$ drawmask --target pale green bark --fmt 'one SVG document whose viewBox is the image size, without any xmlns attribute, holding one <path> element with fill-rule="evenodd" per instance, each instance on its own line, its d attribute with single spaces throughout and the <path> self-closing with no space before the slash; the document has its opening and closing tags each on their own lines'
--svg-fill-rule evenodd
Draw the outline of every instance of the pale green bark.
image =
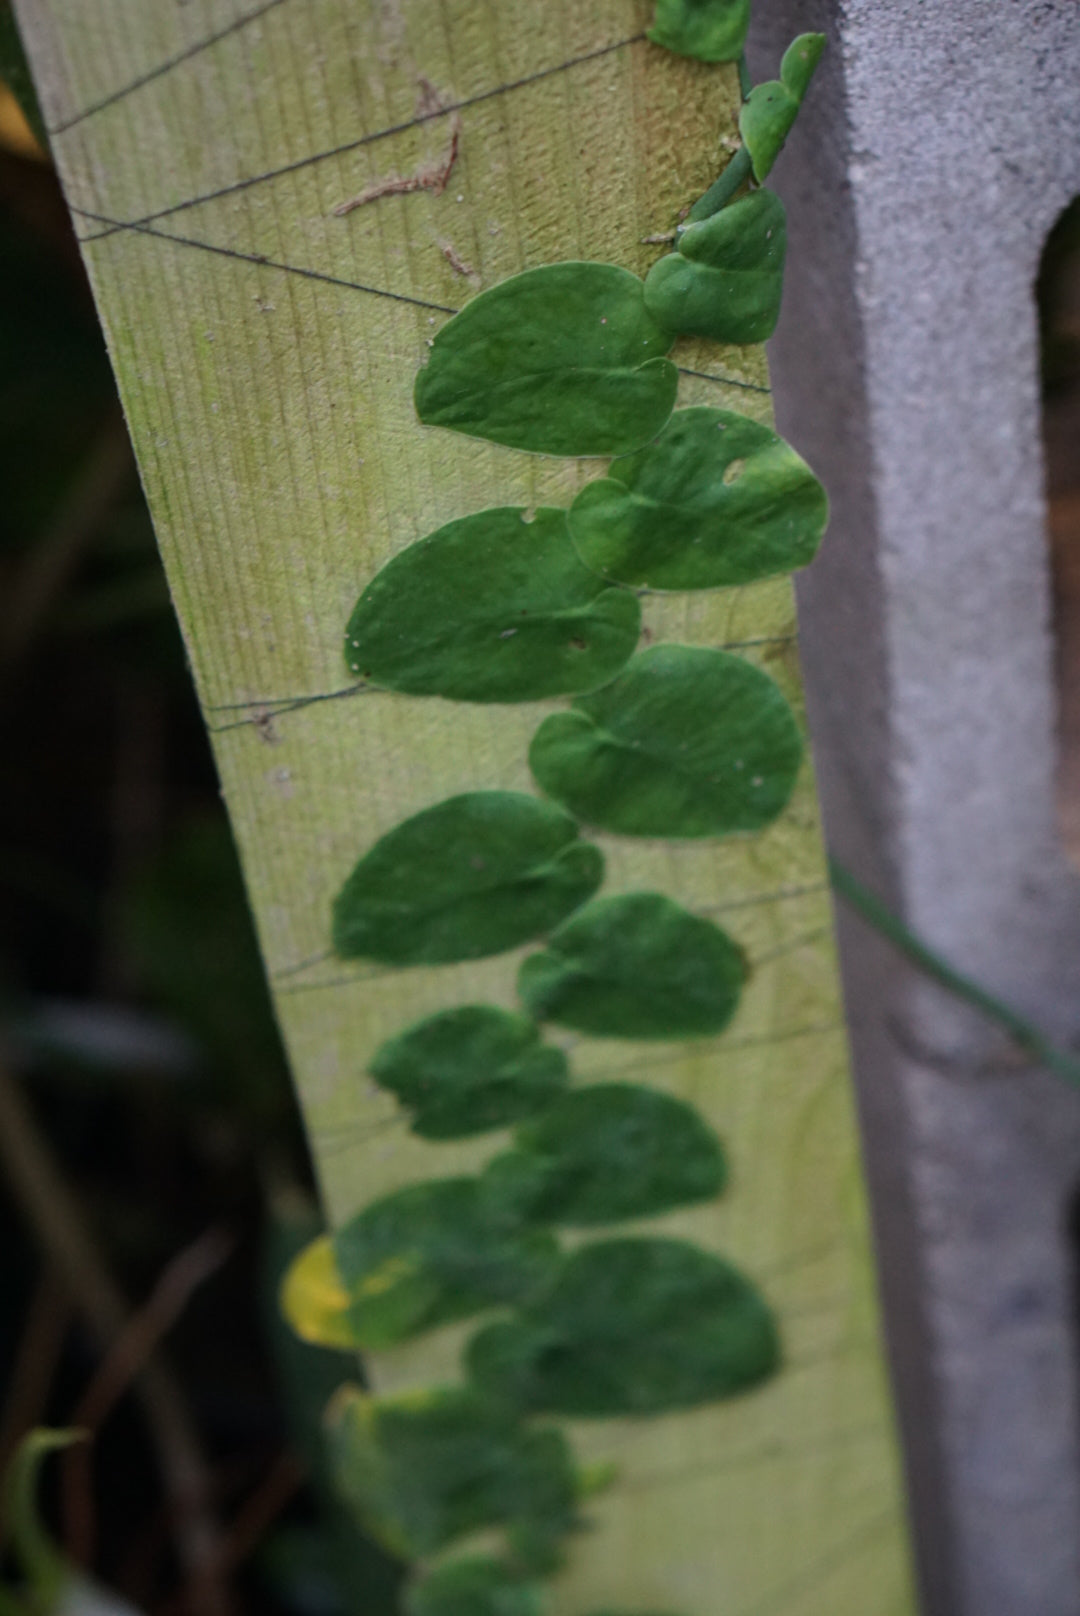
<svg viewBox="0 0 1080 1616">
<path fill-rule="evenodd" d="M 340 652 L 343 624 L 359 592 L 387 556 L 446 521 L 490 504 L 563 503 L 597 467 L 531 457 L 418 426 L 410 395 L 428 336 L 472 292 L 522 268 L 573 257 L 610 260 L 644 273 L 660 249 L 640 239 L 667 229 L 716 174 L 735 126 L 736 72 L 681 61 L 641 40 L 651 7 L 637 0 L 279 0 L 203 49 L 192 49 L 244 15 L 230 0 L 23 0 L 19 11 L 101 310 L 238 841 L 328 1207 L 336 1221 L 384 1189 L 485 1159 L 493 1142 L 433 1146 L 413 1139 L 363 1073 L 374 1046 L 417 1016 L 467 999 L 511 1006 L 518 957 L 408 972 L 336 963 L 327 953 L 329 902 L 362 849 L 408 814 L 463 789 L 531 789 L 525 754 L 539 720 L 556 702 L 495 709 L 367 693 L 274 716 L 272 699 L 327 693 L 349 683 Z M 558 1610 L 676 1610 L 687 1616 L 900 1616 L 911 1608 L 898 1467 L 885 1381 L 815 794 L 806 769 L 791 809 L 762 836 L 672 845 L 598 837 L 609 863 L 604 892 L 655 889 L 722 921 L 757 963 L 734 1024 L 721 1038 L 686 1047 L 580 1040 L 573 1056 L 578 1079 L 625 1072 L 690 1099 L 724 1137 L 734 1182 L 718 1203 L 651 1223 L 732 1256 L 762 1287 L 779 1314 L 788 1360 L 782 1375 L 748 1398 L 672 1418 L 578 1425 L 572 1439 L 583 1457 L 617 1461 L 620 1481 L 589 1506 L 595 1529 L 573 1543 Z M 651 637 L 742 648 L 799 702 L 792 594 L 787 582 L 644 602 Z M 681 403 L 711 403 L 770 419 L 763 353 L 681 343 Z M 463 107 L 459 155 L 445 193 L 387 197 L 335 218 L 331 209 L 385 176 L 407 176 L 448 150 L 450 117 L 415 123 L 421 78 Z M 446 1332 L 375 1363 L 381 1388 L 455 1375 L 459 1333 Z M 123 230 L 87 217 L 131 222 L 216 190 L 221 196 Z M 400 131 L 319 161 L 301 160 L 401 125 Z"/>
</svg>

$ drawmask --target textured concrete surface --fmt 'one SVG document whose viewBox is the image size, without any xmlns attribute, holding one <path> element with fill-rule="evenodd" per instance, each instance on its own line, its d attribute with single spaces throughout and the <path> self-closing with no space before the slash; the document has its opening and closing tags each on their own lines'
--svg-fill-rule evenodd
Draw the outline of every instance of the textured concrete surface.
<svg viewBox="0 0 1080 1616">
<path fill-rule="evenodd" d="M 835 850 L 937 949 L 1065 1040 L 1080 1039 L 1080 879 L 1063 858 L 1054 817 L 1055 724 L 1033 282 L 1047 231 L 1080 188 L 1080 4 L 1064 0 L 759 0 L 750 56 L 755 78 L 770 76 L 792 34 L 821 27 L 831 46 L 774 182 L 789 206 L 792 244 L 785 312 L 771 352 L 780 425 L 825 477 L 835 512 L 828 548 L 800 587 L 804 655 L 829 834 Z M 927 1616 L 1080 1616 L 1080 1459 L 1074 1250 L 1065 1223 L 1080 1177 L 1080 1096 L 1024 1065 L 993 1030 L 909 972 L 883 944 L 846 919 L 841 939 Z"/>
</svg>

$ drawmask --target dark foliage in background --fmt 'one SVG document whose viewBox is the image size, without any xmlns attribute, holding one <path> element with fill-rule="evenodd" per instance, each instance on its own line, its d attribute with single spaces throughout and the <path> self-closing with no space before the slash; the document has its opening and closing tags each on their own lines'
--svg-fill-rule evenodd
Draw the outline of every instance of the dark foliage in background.
<svg viewBox="0 0 1080 1616">
<path fill-rule="evenodd" d="M 6 92 L 0 112 L 0 749 L 4 764 L 0 817 L 0 1068 L 7 1170 L 0 1186 L 0 1463 L 30 1425 L 69 1423 L 102 1363 L 103 1343 L 55 1253 L 65 1214 L 103 1274 L 138 1309 L 165 1274 L 177 1315 L 156 1346 L 201 1454 L 217 1546 L 204 1587 L 194 1584 L 152 1430 L 132 1383 L 102 1419 L 88 1465 L 53 1459 L 46 1510 L 61 1542 L 146 1612 L 377 1613 L 388 1605 L 393 1575 L 340 1514 L 329 1489 L 319 1439 L 319 1409 L 339 1381 L 357 1375 L 354 1361 L 291 1342 L 275 1316 L 276 1275 L 288 1255 L 315 1230 L 309 1167 L 227 824 L 87 285 L 52 167 L 29 150 Z M 50 1179 L 39 1206 L 13 1166 L 36 1161 L 23 1130 L 64 1186 L 59 1233 L 47 1231 Z M 194 1262 L 214 1248 L 198 1284 L 175 1259 L 196 1241 Z M 0 31 L 10 40 L 10 18 L 0 4 Z"/>
</svg>

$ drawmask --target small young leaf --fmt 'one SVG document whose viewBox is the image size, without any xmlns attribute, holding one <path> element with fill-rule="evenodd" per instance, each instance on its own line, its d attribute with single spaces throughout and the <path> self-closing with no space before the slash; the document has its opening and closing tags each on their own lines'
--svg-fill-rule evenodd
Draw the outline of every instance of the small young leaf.
<svg viewBox="0 0 1080 1616">
<path fill-rule="evenodd" d="M 807 33 L 796 38 L 783 57 L 780 79 L 757 85 L 744 103 L 740 115 L 740 134 L 751 156 L 755 176 L 760 183 L 767 177 L 795 121 L 826 42 L 823 34 Z"/>
<path fill-rule="evenodd" d="M 368 1068 L 375 1081 L 415 1112 L 411 1131 L 428 1139 L 460 1138 L 480 1133 L 529 1116 L 551 1102 L 566 1085 L 570 1071 L 562 1050 L 541 1042 L 536 1025 L 528 1019 L 489 1005 L 467 1005 L 438 1013 L 417 1023 L 380 1047 Z"/>
<path fill-rule="evenodd" d="M 555 1558 L 558 1540 L 577 1525 L 576 1480 L 567 1444 L 558 1430 L 523 1426 L 510 1410 L 465 1387 L 444 1387 L 376 1399 L 347 1387 L 334 1398 L 328 1413 L 341 1491 L 369 1531 L 401 1558 L 422 1558 L 476 1530 L 503 1525 L 534 1550 L 536 1560 Z"/>
<path fill-rule="evenodd" d="M 548 948 L 525 959 L 518 975 L 518 990 L 531 1015 L 596 1035 L 633 1039 L 673 1039 L 706 1036 L 722 1032 L 737 1006 L 746 970 L 742 954 L 729 937 L 711 922 L 694 916 L 661 894 L 636 893 L 592 902 L 550 936 Z"/>
<path fill-rule="evenodd" d="M 750 16 L 750 0 L 657 0 L 654 24 L 647 36 L 651 41 L 675 53 L 707 62 L 736 61 L 744 48 Z"/>
<path fill-rule="evenodd" d="M 578 840 L 576 823 L 565 813 L 524 794 L 495 791 L 461 794 L 423 811 L 388 832 L 360 859 L 333 904 L 333 945 L 340 958 L 364 957 L 400 965 L 446 963 L 498 954 L 549 930 L 592 895 L 603 878 L 603 859 L 598 849 Z"/>
<path fill-rule="evenodd" d="M 702 336 L 719 342 L 743 344 L 762 342 L 774 331 L 781 304 L 786 246 L 786 213 L 778 197 L 770 191 L 756 191 L 683 230 L 678 249 L 655 262 L 645 281 L 645 305 L 654 318 L 669 330 Z"/>
<path fill-rule="evenodd" d="M 769 428 L 733 412 L 700 407 L 676 411 L 655 442 L 632 456 L 613 462 L 606 477 L 589 482 L 578 494 L 568 516 L 574 545 L 586 566 L 604 576 L 632 586 L 679 590 L 737 586 L 803 567 L 813 560 L 827 521 L 828 504 L 824 489 L 795 451 Z"/>
<path fill-rule="evenodd" d="M 786 87 L 801 103 L 808 89 L 826 45 L 826 35 L 819 33 L 807 33 L 797 37 L 787 49 L 781 63 L 780 78 Z"/>
<path fill-rule="evenodd" d="M 394 557 L 368 585 L 349 619 L 345 641 L 346 660 L 352 672 L 391 690 L 477 702 L 520 702 L 591 689 L 611 678 L 632 654 L 640 631 L 640 605 L 630 592 L 609 587 L 580 563 L 570 539 L 565 510 L 542 508 L 527 522 L 523 508 L 496 508 L 448 524 Z"/>
<path fill-rule="evenodd" d="M 482 1175 L 486 1194 L 533 1221 L 582 1226 L 651 1215 L 718 1196 L 727 1175 L 722 1149 L 714 1133 L 687 1103 L 639 1085 L 607 1083 L 572 1091 L 556 1101 L 534 1121 L 516 1130 L 514 1149 L 492 1160 Z"/>
<path fill-rule="evenodd" d="M 436 335 L 428 364 L 416 377 L 415 404 L 419 420 L 535 453 L 571 456 L 602 456 L 632 452 L 658 432 L 674 406 L 678 371 L 664 358 L 673 340 L 645 310 L 642 283 L 628 271 L 602 263 L 568 262 L 541 267 L 513 276 L 477 296 Z"/>
<path fill-rule="evenodd" d="M 281 1310 L 288 1323 L 301 1339 L 313 1345 L 345 1349 L 358 1346 L 355 1333 L 349 1319 L 349 1297 L 338 1271 L 331 1236 L 324 1235 L 317 1238 L 302 1250 L 286 1270 L 281 1286 Z"/>
<path fill-rule="evenodd" d="M 759 830 L 776 818 L 790 798 L 802 756 L 802 741 L 790 708 L 773 679 L 740 657 L 705 648 L 661 644 L 638 655 L 610 686 L 575 701 L 572 711 L 553 714 L 539 727 L 529 751 L 530 767 L 540 787 L 583 821 L 620 834 L 674 838 L 714 837 Z"/>
<path fill-rule="evenodd" d="M 547 1412 L 574 1417 L 648 1415 L 722 1400 L 748 1390 L 773 1374 L 780 1364 L 779 1342 L 773 1315 L 761 1295 L 740 1272 L 720 1258 L 681 1241 L 666 1239 L 621 1239 L 587 1244 L 566 1260 L 549 1291 L 520 1312 L 514 1320 L 484 1328 L 467 1347 L 467 1369 L 476 1385 L 525 1413 Z"/>
<path fill-rule="evenodd" d="M 405 1616 L 542 1616 L 543 1606 L 539 1587 L 505 1562 L 482 1556 L 472 1556 L 437 1566 L 407 1588 L 404 1599 Z"/>
<path fill-rule="evenodd" d="M 521 1218 L 486 1195 L 479 1180 L 465 1177 L 425 1181 L 405 1187 L 371 1203 L 332 1236 L 335 1263 L 348 1299 L 348 1317 L 356 1344 L 366 1349 L 384 1348 L 497 1304 L 517 1300 L 535 1289 L 554 1265 L 558 1253 L 555 1241 L 547 1231 L 523 1229 Z"/>
</svg>

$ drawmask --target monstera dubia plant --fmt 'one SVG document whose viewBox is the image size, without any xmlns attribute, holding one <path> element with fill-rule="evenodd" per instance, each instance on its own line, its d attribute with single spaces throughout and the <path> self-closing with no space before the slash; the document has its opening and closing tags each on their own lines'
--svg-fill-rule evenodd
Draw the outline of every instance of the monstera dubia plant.
<svg viewBox="0 0 1080 1616">
<path fill-rule="evenodd" d="M 285 1312 L 308 1340 L 389 1351 L 437 1327 L 474 1320 L 459 1382 L 391 1396 L 344 1388 L 330 1413 L 342 1484 L 367 1529 L 416 1568 L 404 1595 L 408 1616 L 533 1616 L 586 1519 L 588 1495 L 609 1478 L 576 1463 L 565 1421 L 661 1416 L 741 1395 L 782 1371 L 781 1323 L 751 1275 L 686 1240 L 640 1232 L 641 1220 L 725 1194 L 729 1169 L 722 1142 L 688 1102 L 634 1081 L 576 1085 L 568 1054 L 544 1029 L 628 1040 L 685 1040 L 722 1032 L 738 1006 L 747 970 L 743 953 L 722 928 L 655 890 L 604 895 L 605 860 L 588 833 L 681 840 L 756 835 L 786 810 L 803 756 L 801 731 L 775 680 L 736 653 L 674 643 L 642 644 L 642 600 L 656 593 L 730 589 L 799 569 L 813 558 L 827 522 L 826 494 L 801 457 L 768 427 L 728 409 L 675 407 L 678 373 L 669 355 L 677 336 L 756 345 L 772 333 L 780 310 L 786 246 L 784 205 L 764 184 L 795 119 L 825 43 L 819 34 L 795 39 L 774 82 L 750 85 L 744 55 L 750 0 L 658 0 L 651 40 L 668 51 L 739 68 L 741 144 L 643 279 L 609 263 L 568 261 L 528 270 L 477 294 L 439 330 L 415 382 L 417 429 L 460 433 L 540 455 L 604 460 L 567 508 L 505 506 L 469 511 L 407 546 L 370 579 L 344 629 L 345 660 L 359 684 L 462 703 L 566 702 L 539 723 L 527 752 L 536 793 L 479 789 L 431 804 L 363 851 L 328 916 L 335 953 L 400 969 L 481 958 L 539 941 L 519 966 L 519 1010 L 460 1002 L 403 1028 L 377 1050 L 369 1070 L 425 1141 L 451 1141 L 508 1129 L 510 1142 L 474 1174 L 425 1179 L 378 1198 L 302 1254 L 285 1280 Z"/>
</svg>

